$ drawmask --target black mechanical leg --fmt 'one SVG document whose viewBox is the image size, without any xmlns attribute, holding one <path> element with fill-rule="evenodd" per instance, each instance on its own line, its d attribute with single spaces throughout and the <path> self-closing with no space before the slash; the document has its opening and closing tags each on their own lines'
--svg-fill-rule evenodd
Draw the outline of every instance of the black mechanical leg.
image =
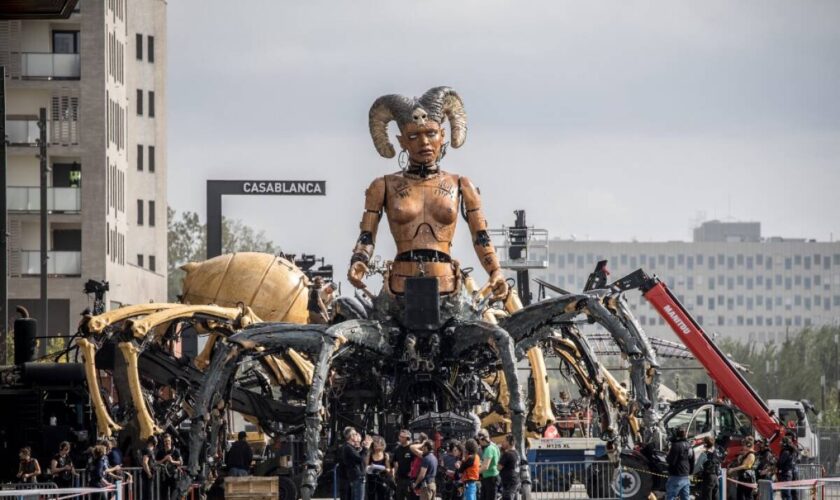
<svg viewBox="0 0 840 500">
<path fill-rule="evenodd" d="M 514 341 L 508 333 L 501 327 L 484 322 L 472 322 L 457 326 L 455 334 L 457 339 L 454 348 L 454 356 L 461 356 L 476 345 L 494 343 L 498 352 L 510 393 L 509 403 L 514 440 L 519 451 L 521 464 L 520 473 L 522 500 L 530 500 L 530 471 L 525 453 L 524 425 L 526 413 L 516 368 L 516 361 Z"/>
</svg>

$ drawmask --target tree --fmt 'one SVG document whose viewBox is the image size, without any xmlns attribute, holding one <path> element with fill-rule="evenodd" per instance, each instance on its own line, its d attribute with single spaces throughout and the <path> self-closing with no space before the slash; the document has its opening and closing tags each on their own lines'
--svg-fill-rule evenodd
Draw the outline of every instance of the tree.
<svg viewBox="0 0 840 500">
<path fill-rule="evenodd" d="M 177 296 L 181 291 L 182 281 L 185 273 L 179 268 L 189 262 L 198 262 L 206 259 L 206 224 L 202 223 L 197 213 L 189 211 L 179 214 L 169 206 L 167 211 L 168 233 L 168 297 L 171 302 L 177 301 Z M 224 253 L 249 251 L 276 254 L 281 253 L 280 247 L 268 238 L 264 231 L 257 231 L 239 220 L 233 220 L 223 217 L 222 224 L 222 245 Z"/>
<path fill-rule="evenodd" d="M 749 367 L 752 371 L 745 377 L 759 394 L 766 399 L 810 400 L 822 413 L 821 424 L 840 425 L 839 396 L 836 388 L 840 377 L 840 346 L 837 342 L 840 337 L 840 328 L 833 326 L 824 326 L 819 328 L 807 328 L 788 337 L 784 342 L 768 344 L 764 346 L 727 339 L 720 343 L 722 350 L 730 354 L 733 359 Z M 824 376 L 825 388 L 821 383 Z"/>
</svg>

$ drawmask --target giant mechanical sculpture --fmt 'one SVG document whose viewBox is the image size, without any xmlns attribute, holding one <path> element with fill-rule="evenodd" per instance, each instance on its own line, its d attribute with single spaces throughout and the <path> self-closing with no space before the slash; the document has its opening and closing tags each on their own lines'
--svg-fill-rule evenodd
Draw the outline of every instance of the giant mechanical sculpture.
<svg viewBox="0 0 840 500">
<path fill-rule="evenodd" d="M 187 449 L 190 479 L 211 481 L 222 450 L 225 411 L 232 409 L 247 415 L 269 435 L 297 436 L 304 445 L 304 460 L 295 471 L 304 498 L 311 497 L 323 468 L 324 457 L 346 424 L 386 435 L 403 427 L 454 436 L 472 436 L 480 425 L 495 424 L 514 435 L 524 461 L 527 404 L 516 373 L 517 362 L 528 357 L 540 386 L 546 384 L 542 351 L 552 352 L 561 357 L 598 414 L 601 437 L 611 443 L 629 445 L 640 440 L 642 408 L 649 408 L 658 379 L 656 360 L 620 292 L 598 282 L 583 292 L 564 294 L 523 308 L 502 275 L 481 208 L 480 194 L 469 179 L 439 169 L 447 148 L 445 122 L 449 121 L 452 148 L 463 146 L 466 136 L 466 114 L 460 96 L 449 87 L 436 87 L 416 99 L 392 94 L 375 100 L 369 114 L 370 132 L 378 154 L 390 159 L 396 155 L 386 129 L 395 120 L 406 165 L 401 171 L 375 179 L 366 191 L 360 234 L 351 257 L 348 280 L 365 293 L 338 299 L 332 325 L 307 325 L 306 299 L 307 277 L 284 258 L 260 254 L 231 254 L 188 266 L 182 304 L 147 304 L 123 308 L 83 319 L 80 342 L 101 435 L 120 430 L 121 441 L 136 442 L 190 419 L 190 433 L 181 435 Z M 629 394 L 600 366 L 578 328 L 580 318 L 604 326 L 631 359 L 633 385 Z M 466 219 L 477 256 L 489 279 L 481 289 L 450 253 L 458 215 Z M 179 359 L 168 346 L 187 330 L 207 337 L 206 346 L 195 360 Z M 112 415 L 99 396 L 97 369 L 112 370 L 121 405 L 119 415 Z M 385 214 L 398 254 L 382 266 L 373 258 L 379 223 Z M 531 409 L 531 424 L 543 425 L 551 411 L 542 389 Z M 385 281 L 378 295 L 367 290 L 364 279 L 380 273 Z M 529 496 L 529 467 L 521 467 L 524 495 Z"/>
</svg>

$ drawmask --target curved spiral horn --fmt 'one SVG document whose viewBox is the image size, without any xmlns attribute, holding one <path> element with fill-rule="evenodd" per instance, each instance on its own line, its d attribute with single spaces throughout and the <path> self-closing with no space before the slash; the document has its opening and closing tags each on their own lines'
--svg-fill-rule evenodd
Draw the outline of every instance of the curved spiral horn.
<svg viewBox="0 0 840 500">
<path fill-rule="evenodd" d="M 458 148 L 465 142 L 467 129 L 466 124 L 466 114 L 462 100 L 455 90 L 449 87 L 443 86 L 430 89 L 419 100 L 423 107 L 427 109 L 431 117 L 437 121 L 442 123 L 444 116 L 450 121 L 451 137 L 450 143 L 454 148 Z"/>
<path fill-rule="evenodd" d="M 400 114 L 404 114 L 414 100 L 395 94 L 390 94 L 378 98 L 371 107 L 369 113 L 369 129 L 375 147 L 377 151 L 382 157 L 391 158 L 395 157 L 395 150 L 389 139 L 387 130 L 389 122 L 396 119 Z"/>
</svg>

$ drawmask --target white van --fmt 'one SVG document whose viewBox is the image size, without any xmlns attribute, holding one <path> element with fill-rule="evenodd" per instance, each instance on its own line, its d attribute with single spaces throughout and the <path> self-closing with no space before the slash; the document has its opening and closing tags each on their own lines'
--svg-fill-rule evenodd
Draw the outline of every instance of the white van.
<svg viewBox="0 0 840 500">
<path fill-rule="evenodd" d="M 790 430 L 795 429 L 798 442 L 803 451 L 800 459 L 804 462 L 817 462 L 819 455 L 819 440 L 817 435 L 813 431 L 807 417 L 807 410 L 813 410 L 813 405 L 806 401 L 804 405 L 802 401 L 774 399 L 768 399 L 767 403 L 770 409 L 774 411 L 780 422 Z"/>
</svg>

